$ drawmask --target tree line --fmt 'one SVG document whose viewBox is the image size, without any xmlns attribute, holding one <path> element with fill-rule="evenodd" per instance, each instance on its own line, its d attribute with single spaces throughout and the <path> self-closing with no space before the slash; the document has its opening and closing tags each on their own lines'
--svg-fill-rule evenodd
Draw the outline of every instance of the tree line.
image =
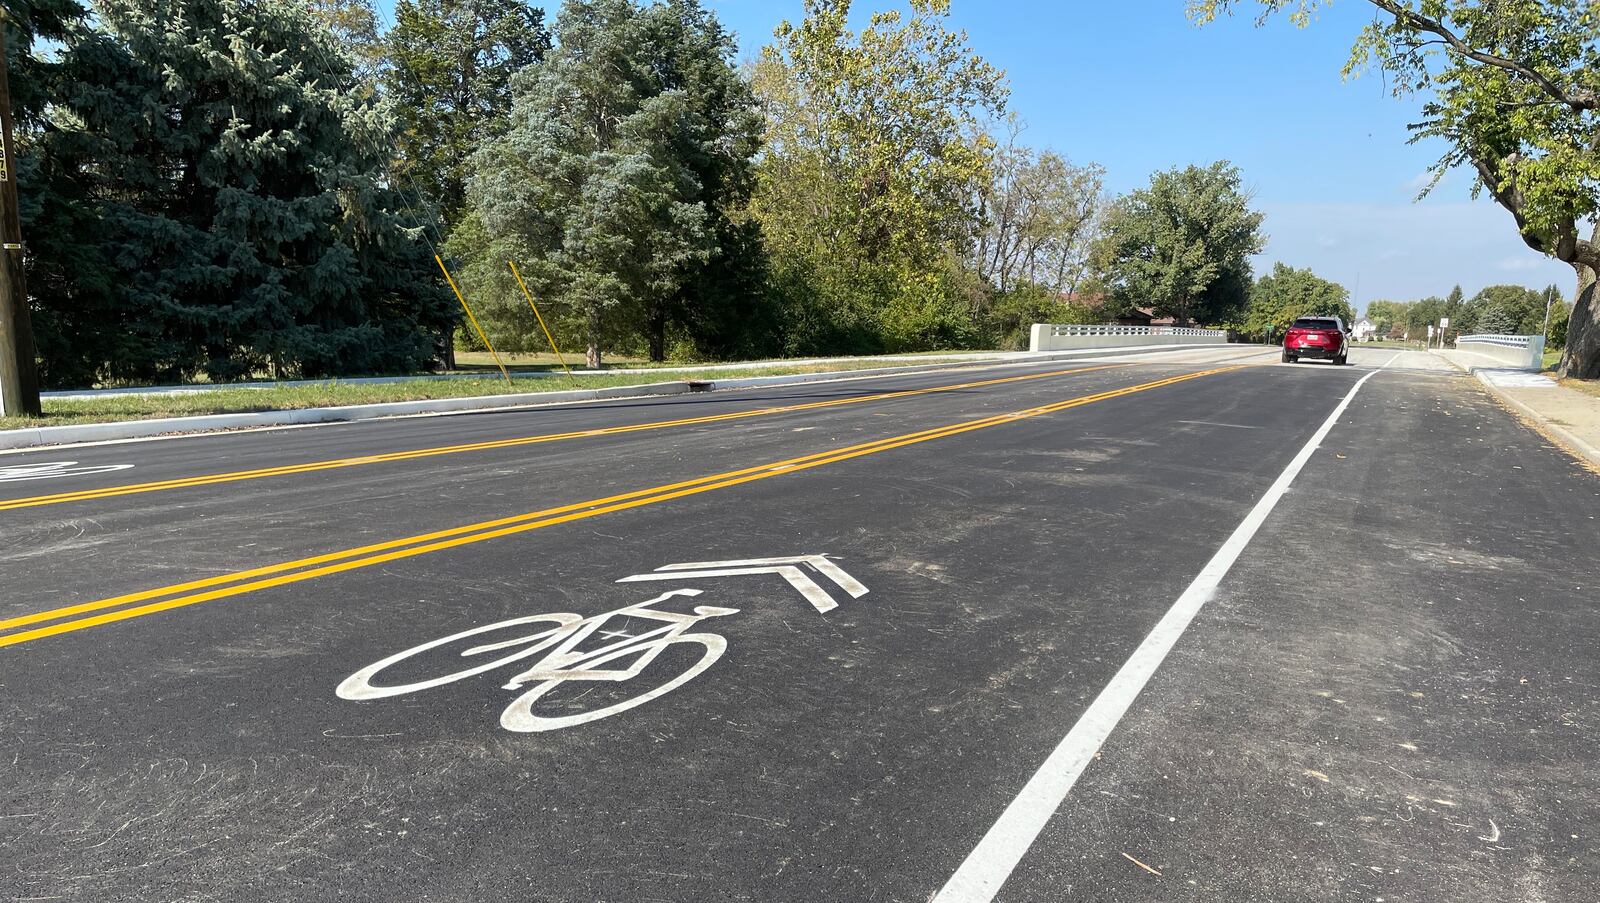
<svg viewBox="0 0 1600 903">
<path fill-rule="evenodd" d="M 535 351 L 544 342 L 511 262 L 565 344 L 581 346 L 595 366 L 604 351 L 715 358 L 984 346 L 1018 340 L 1029 317 L 1058 312 L 1062 292 L 1080 284 L 1104 204 L 1101 169 L 1013 142 L 1001 147 L 990 134 L 1005 112 L 1006 80 L 948 23 L 948 0 L 919 0 L 853 31 L 848 0 L 808 0 L 802 21 L 783 24 L 756 60 L 740 63 L 733 37 L 699 0 L 570 0 L 554 21 L 523 0 L 400 0 L 386 28 L 367 0 L 6 0 L 30 300 L 42 382 L 49 386 L 415 371 L 449 364 L 454 346 L 473 347 L 440 263 L 446 264 L 499 347 Z"/>
<path fill-rule="evenodd" d="M 1436 326 L 1447 318 L 1450 324 L 1444 331 L 1448 342 L 1461 335 L 1482 334 L 1518 335 L 1545 335 L 1548 328 L 1547 349 L 1561 349 L 1566 345 L 1568 323 L 1573 309 L 1556 285 L 1536 291 L 1523 286 L 1503 284 L 1487 286 L 1468 299 L 1457 285 L 1443 298 L 1435 296 L 1409 302 L 1374 300 L 1367 307 L 1367 316 L 1385 338 L 1425 339 L 1429 325 Z"/>
<path fill-rule="evenodd" d="M 540 351 L 545 343 L 531 295 L 562 342 L 599 367 L 606 352 L 708 359 L 1021 346 L 1030 322 L 1104 320 L 1140 307 L 1185 321 L 1222 322 L 1245 303 L 1261 219 L 1226 161 L 1155 174 L 1148 189 L 1109 198 L 1102 167 L 1025 143 L 1026 125 L 1007 109 L 1007 79 L 949 22 L 949 0 L 917 0 L 852 28 L 850 0 L 807 0 L 801 20 L 783 23 L 755 57 L 741 62 L 734 39 L 699 0 L 568 0 L 554 20 L 522 0 L 400 0 L 386 28 L 369 0 L 11 0 L 24 224 L 42 379 L 49 386 L 415 371 L 450 364 L 454 349 L 479 347 L 452 293 L 458 285 L 500 351 Z"/>
<path fill-rule="evenodd" d="M 1240 171 L 1225 160 L 1155 173 L 1146 187 L 1111 198 L 1102 167 L 1025 143 L 1025 124 L 1007 109 L 1007 80 L 950 21 L 949 0 L 915 0 L 851 27 L 851 0 L 811 0 L 748 60 L 702 0 L 568 0 L 554 18 L 523 0 L 398 0 L 392 23 L 381 23 L 369 0 L 7 0 L 29 288 L 43 382 L 51 386 L 417 371 L 451 365 L 454 349 L 478 347 L 440 266 L 447 266 L 499 350 L 536 352 L 545 346 L 531 296 L 566 348 L 582 348 L 593 367 L 617 351 L 662 361 L 1020 346 L 1031 322 L 1107 321 L 1136 311 L 1261 336 L 1303 313 L 1349 313 L 1349 293 L 1313 273 L 1281 266 L 1257 279 L 1248 262 L 1267 240 Z"/>
<path fill-rule="evenodd" d="M 1369 0 L 1374 18 L 1356 36 L 1343 74 L 1348 77 L 1376 67 L 1397 97 L 1422 96 L 1419 121 L 1411 125 L 1412 140 L 1431 139 L 1445 150 L 1432 167 L 1433 188 L 1452 167 L 1464 166 L 1472 173 L 1474 195 L 1485 193 L 1510 215 L 1510 225 L 1524 245 L 1572 266 L 1577 284 L 1567 323 L 1560 327 L 1564 352 L 1558 371 L 1561 377 L 1600 379 L 1600 152 L 1600 8 L 1593 2 L 1532 0 L 1507 4 L 1498 0 Z M 1258 25 L 1282 11 L 1301 27 L 1311 26 L 1328 0 L 1192 0 L 1187 5 L 1191 17 L 1202 26 L 1241 7 L 1256 8 Z"/>
</svg>

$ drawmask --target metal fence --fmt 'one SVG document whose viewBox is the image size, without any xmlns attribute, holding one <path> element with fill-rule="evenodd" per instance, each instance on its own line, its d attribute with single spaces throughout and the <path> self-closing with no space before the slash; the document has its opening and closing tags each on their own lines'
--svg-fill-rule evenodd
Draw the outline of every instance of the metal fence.
<svg viewBox="0 0 1600 903">
<path fill-rule="evenodd" d="M 1139 336 L 1170 335 L 1224 338 L 1226 333 L 1220 330 L 1164 326 L 1143 326 L 1108 324 L 1093 325 L 1073 324 L 1050 324 L 1051 337 L 1083 336 Z"/>
<path fill-rule="evenodd" d="M 1082 348 L 1129 347 L 1164 345 L 1225 343 L 1227 338 L 1225 331 L 1163 326 L 1135 326 L 1111 324 L 1033 324 L 1030 333 L 1030 351 L 1052 351 Z"/>
</svg>

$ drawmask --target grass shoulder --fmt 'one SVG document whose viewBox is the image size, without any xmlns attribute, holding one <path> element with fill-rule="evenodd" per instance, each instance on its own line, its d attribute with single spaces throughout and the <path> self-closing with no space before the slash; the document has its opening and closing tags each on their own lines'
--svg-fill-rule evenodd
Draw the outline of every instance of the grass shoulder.
<svg viewBox="0 0 1600 903">
<path fill-rule="evenodd" d="M 42 417 L 0 417 L 0 430 L 236 413 L 246 413 L 369 404 L 620 387 L 673 381 L 675 371 L 667 368 L 645 373 L 575 374 L 571 379 L 561 376 L 514 377 L 509 384 L 497 375 L 465 378 L 412 380 L 388 383 L 356 383 L 333 380 L 324 383 L 246 388 L 208 388 L 203 391 L 105 395 L 83 398 L 44 398 Z M 757 367 L 735 365 L 683 374 L 683 378 L 710 379 L 849 371 L 919 363 L 915 360 L 884 359 Z"/>
</svg>

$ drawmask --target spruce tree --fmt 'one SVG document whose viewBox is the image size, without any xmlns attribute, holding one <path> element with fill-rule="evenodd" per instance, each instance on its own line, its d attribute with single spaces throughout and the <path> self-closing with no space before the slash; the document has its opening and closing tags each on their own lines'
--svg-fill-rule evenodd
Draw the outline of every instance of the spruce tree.
<svg viewBox="0 0 1600 903">
<path fill-rule="evenodd" d="M 98 253 L 99 218 L 92 204 L 85 204 L 72 173 L 62 173 L 60 163 L 45 152 L 47 144 L 72 146 L 77 137 L 52 126 L 48 120 L 52 104 L 76 85 L 58 55 L 42 51 L 41 45 L 72 46 L 93 33 L 85 6 L 73 0 L 7 0 L 7 39 L 12 108 L 17 151 L 16 170 L 29 293 L 41 384 L 45 387 L 84 385 L 95 380 L 97 364 L 128 339 L 114 308 L 111 272 Z"/>
<path fill-rule="evenodd" d="M 93 280 L 67 280 L 43 302 L 71 347 L 80 328 L 118 332 L 88 355 L 64 353 L 68 371 L 93 365 L 96 378 L 169 379 L 205 374 L 221 381 L 261 372 L 310 376 L 415 369 L 434 357 L 436 339 L 455 318 L 451 299 L 438 287 L 416 218 L 386 179 L 394 117 L 371 93 L 356 90 L 355 64 L 304 4 L 290 0 L 99 0 L 93 5 L 103 31 L 83 37 L 63 50 L 60 65 L 69 74 L 38 150 L 42 177 L 79 212 L 93 211 L 84 256 L 102 271 Z"/>
<path fill-rule="evenodd" d="M 622 336 L 646 332 L 651 358 L 663 358 L 667 324 L 672 320 L 694 327 L 698 301 L 717 297 L 721 310 L 734 309 L 728 298 L 760 277 L 749 256 L 758 252 L 753 236 L 730 223 L 728 210 L 749 195 L 749 167 L 760 133 L 752 96 L 732 66 L 733 40 L 695 0 L 678 0 L 641 7 L 628 0 L 568 0 L 557 23 L 558 44 L 541 65 L 524 68 L 512 81 L 515 94 L 509 130 L 473 157 L 473 209 L 493 247 L 492 260 L 516 257 L 540 296 L 553 300 L 568 323 L 575 320 L 585 339 L 590 366 L 598 366 L 602 347 Z"/>
</svg>

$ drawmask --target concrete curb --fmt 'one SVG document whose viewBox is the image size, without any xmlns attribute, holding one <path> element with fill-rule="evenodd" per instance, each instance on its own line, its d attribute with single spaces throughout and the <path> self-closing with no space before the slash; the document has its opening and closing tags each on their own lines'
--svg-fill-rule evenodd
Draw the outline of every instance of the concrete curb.
<svg viewBox="0 0 1600 903">
<path fill-rule="evenodd" d="M 1506 367 L 1469 367 L 1442 355 L 1435 355 L 1460 370 L 1474 377 L 1487 392 L 1503 406 L 1518 414 L 1537 430 L 1578 457 L 1586 459 L 1592 467 L 1600 468 L 1600 449 L 1562 426 L 1551 421 L 1545 416 L 1527 404 L 1513 397 L 1487 379 L 1482 370 L 1517 369 Z"/>
<path fill-rule="evenodd" d="M 451 398 L 417 401 L 125 421 L 0 431 L 0 451 L 79 443 L 151 438 L 176 434 L 205 435 L 237 430 L 361 421 L 383 418 L 549 406 L 596 400 L 682 395 L 692 391 L 727 390 L 868 378 L 946 370 L 1095 358 L 1118 355 L 1200 350 L 1227 346 L 1227 342 L 1208 345 L 1140 346 L 1038 353 L 1020 357 L 968 360 L 949 360 L 931 364 L 705 381 L 676 381 L 607 388 Z"/>
<path fill-rule="evenodd" d="M 154 419 L 0 431 L 0 450 L 125 439 L 149 438 L 177 433 L 203 434 L 248 429 L 345 422 L 425 414 L 439 414 L 620 398 L 675 395 L 691 392 L 689 382 L 670 382 L 598 389 L 465 397 L 417 401 Z"/>
<path fill-rule="evenodd" d="M 1509 395 L 1486 379 L 1482 373 L 1470 371 L 1478 381 L 1499 403 L 1519 414 L 1540 432 L 1579 457 L 1587 459 L 1592 468 L 1600 469 L 1600 449 L 1560 425 L 1555 423 L 1527 404 Z"/>
<path fill-rule="evenodd" d="M 275 382 L 255 381 L 221 384 L 177 385 L 78 390 L 54 390 L 41 393 L 45 399 L 74 400 L 121 396 L 194 395 L 223 390 L 259 390 L 283 387 L 304 387 L 325 385 L 332 382 L 344 385 L 392 385 L 419 382 L 476 379 L 493 381 L 498 379 L 497 371 L 431 374 L 402 376 L 291 380 Z M 873 360 L 881 357 L 848 357 L 758 361 L 739 364 L 688 365 L 656 368 L 624 368 L 600 370 L 576 369 L 574 375 L 633 375 L 656 374 L 664 378 L 695 374 L 684 378 L 696 379 L 698 374 L 737 369 L 765 369 Z M 950 363 L 996 361 L 1023 357 L 1030 352 L 950 352 L 909 355 L 900 357 L 909 366 L 925 363 Z M 513 378 L 560 380 L 564 375 L 558 371 L 532 371 L 511 369 L 507 374 Z"/>
</svg>

